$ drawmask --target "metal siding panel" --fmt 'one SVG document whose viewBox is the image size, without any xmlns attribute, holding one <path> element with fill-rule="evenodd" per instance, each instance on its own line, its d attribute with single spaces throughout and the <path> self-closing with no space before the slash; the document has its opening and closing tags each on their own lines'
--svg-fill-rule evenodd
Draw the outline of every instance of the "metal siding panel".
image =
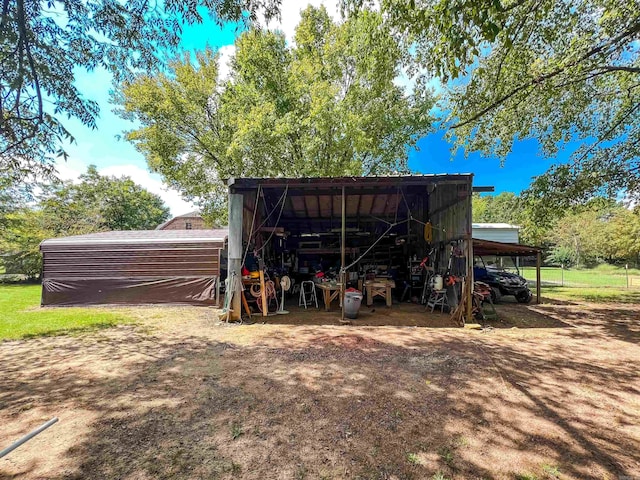
<svg viewBox="0 0 640 480">
<path fill-rule="evenodd" d="M 146 248 L 142 245 L 137 245 L 127 250 L 120 244 L 111 246 L 102 244 L 97 249 L 95 245 L 73 245 L 66 244 L 51 246 L 45 255 L 43 263 L 44 279 L 61 278 L 128 278 L 218 276 L 220 272 L 219 257 L 221 248 L 210 244 L 154 245 L 155 248 Z"/>
<path fill-rule="evenodd" d="M 473 238 L 479 239 L 499 242 L 506 243 L 519 243 L 518 229 L 507 229 L 485 228 L 473 228 Z"/>
</svg>

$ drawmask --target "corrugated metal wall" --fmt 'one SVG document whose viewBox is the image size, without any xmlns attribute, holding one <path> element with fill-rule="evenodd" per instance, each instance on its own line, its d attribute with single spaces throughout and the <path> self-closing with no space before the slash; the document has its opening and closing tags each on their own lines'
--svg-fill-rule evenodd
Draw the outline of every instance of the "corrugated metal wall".
<svg viewBox="0 0 640 480">
<path fill-rule="evenodd" d="M 473 238 L 498 242 L 507 243 L 519 243 L 519 230 L 516 228 L 483 228 L 473 227 Z"/>
<path fill-rule="evenodd" d="M 429 205 L 430 218 L 434 228 L 433 233 L 434 242 L 446 242 L 458 239 L 463 239 L 469 233 L 470 223 L 469 196 L 471 193 L 471 183 L 465 183 L 442 185 L 437 185 L 434 191 L 430 194 Z"/>
<path fill-rule="evenodd" d="M 429 196 L 429 217 L 433 226 L 433 244 L 445 245 L 454 240 L 465 240 L 470 237 L 471 215 L 470 205 L 471 181 L 462 181 L 457 183 L 438 184 Z M 439 252 L 437 269 L 442 271 L 447 267 L 450 251 L 448 246 Z M 466 253 L 466 242 L 464 246 Z"/>
<path fill-rule="evenodd" d="M 172 277 L 219 276 L 219 253 L 222 248 L 222 243 L 205 242 L 201 243 L 187 243 L 174 242 L 160 244 L 156 243 L 144 244 L 67 244 L 43 245 L 43 279 L 60 278 L 151 278 Z"/>
</svg>

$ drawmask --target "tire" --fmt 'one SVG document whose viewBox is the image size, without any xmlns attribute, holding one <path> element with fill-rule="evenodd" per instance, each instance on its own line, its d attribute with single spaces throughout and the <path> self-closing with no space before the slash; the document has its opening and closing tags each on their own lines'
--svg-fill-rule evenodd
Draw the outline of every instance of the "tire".
<svg viewBox="0 0 640 480">
<path fill-rule="evenodd" d="M 515 296 L 517 302 L 523 304 L 527 304 L 531 302 L 533 296 L 531 292 L 527 290 L 521 292 Z"/>
<path fill-rule="evenodd" d="M 491 299 L 494 304 L 499 302 L 502 296 L 502 295 L 498 288 L 496 287 L 491 287 Z"/>
</svg>

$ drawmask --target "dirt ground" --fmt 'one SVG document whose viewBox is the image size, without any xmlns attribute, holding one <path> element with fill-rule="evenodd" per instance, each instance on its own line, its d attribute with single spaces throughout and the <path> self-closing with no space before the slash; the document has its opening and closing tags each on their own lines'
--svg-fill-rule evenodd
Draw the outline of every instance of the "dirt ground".
<svg viewBox="0 0 640 480">
<path fill-rule="evenodd" d="M 311 311 L 270 318 L 268 324 L 220 325 L 215 310 L 191 307 L 151 307 L 127 310 L 140 317 L 140 324 L 75 335 L 0 343 L 0 449 L 55 415 L 61 421 L 0 461 L 1 478 L 106 479 L 231 479 L 426 479 L 640 478 L 640 305 L 550 304 L 536 306 L 500 305 L 500 319 L 489 328 L 454 328 L 443 314 L 425 315 L 419 307 L 375 308 L 392 326 L 376 326 L 371 310 L 363 310 L 363 317 L 350 326 L 336 325 L 337 313 Z"/>
</svg>

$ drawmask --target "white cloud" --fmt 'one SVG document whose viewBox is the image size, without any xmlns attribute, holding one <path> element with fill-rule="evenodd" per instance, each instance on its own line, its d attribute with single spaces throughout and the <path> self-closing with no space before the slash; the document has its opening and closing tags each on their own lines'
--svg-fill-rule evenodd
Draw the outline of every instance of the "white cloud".
<svg viewBox="0 0 640 480">
<path fill-rule="evenodd" d="M 123 164 L 119 165 L 111 165 L 102 168 L 98 168 L 98 172 L 102 175 L 118 176 L 129 176 L 135 183 L 160 196 L 166 205 L 170 208 L 172 217 L 190 212 L 196 209 L 194 205 L 184 200 L 176 190 L 166 187 L 157 176 L 142 168 L 136 165 L 130 164 Z M 56 162 L 56 168 L 61 179 L 66 180 L 77 181 L 79 176 L 86 171 L 86 164 L 77 160 L 70 159 L 66 162 L 62 161 Z"/>
<path fill-rule="evenodd" d="M 229 78 L 231 68 L 230 63 L 231 60 L 235 54 L 236 49 L 235 45 L 227 45 L 217 49 L 220 56 L 219 61 L 219 67 L 218 76 L 220 80 L 225 80 Z"/>
<path fill-rule="evenodd" d="M 324 5 L 329 15 L 335 20 L 340 19 L 340 14 L 338 4 L 338 0 L 310 0 L 306 2 L 301 2 L 298 0 L 283 0 L 281 4 L 281 19 L 274 19 L 267 23 L 263 19 L 259 22 L 264 26 L 271 30 L 279 30 L 283 32 L 289 42 L 293 42 L 296 27 L 299 22 L 301 17 L 300 13 L 309 5 L 316 7 Z"/>
</svg>

